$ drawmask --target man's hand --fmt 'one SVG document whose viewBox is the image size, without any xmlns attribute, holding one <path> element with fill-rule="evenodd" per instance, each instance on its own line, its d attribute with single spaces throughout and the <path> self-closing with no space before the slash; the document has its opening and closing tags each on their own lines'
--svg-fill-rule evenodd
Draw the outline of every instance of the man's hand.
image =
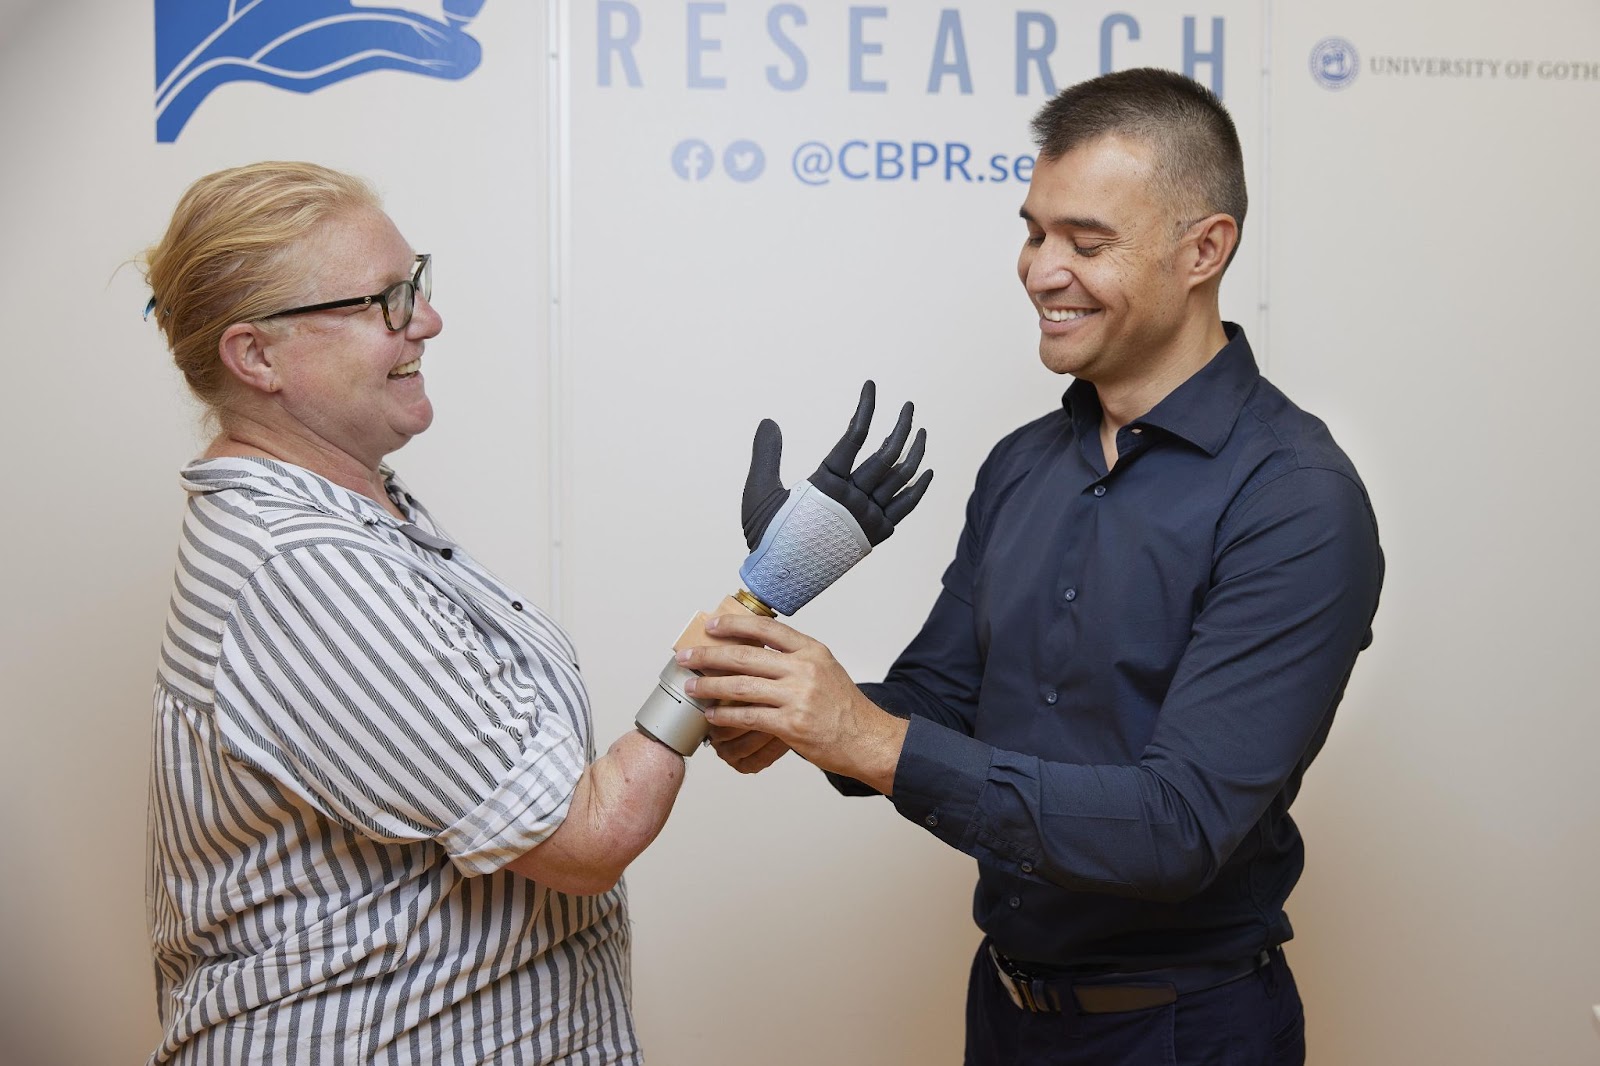
<svg viewBox="0 0 1600 1066">
<path fill-rule="evenodd" d="M 908 724 L 868 701 L 823 644 L 780 622 L 760 617 L 721 616 L 707 621 L 707 630 L 719 638 L 743 640 L 764 646 L 726 645 L 687 648 L 678 653 L 678 663 L 694 671 L 715 671 L 717 676 L 695 677 L 685 687 L 696 698 L 724 701 L 705 713 L 715 729 L 725 730 L 731 744 L 748 731 L 770 735 L 821 768 L 854 778 L 889 796 Z M 756 757 L 768 749 L 765 742 L 745 757 Z"/>
<path fill-rule="evenodd" d="M 726 763 L 741 773 L 750 774 L 758 773 L 772 765 L 790 750 L 787 744 L 768 733 L 736 727 L 714 727 L 710 731 L 711 743 L 718 756 Z"/>
</svg>

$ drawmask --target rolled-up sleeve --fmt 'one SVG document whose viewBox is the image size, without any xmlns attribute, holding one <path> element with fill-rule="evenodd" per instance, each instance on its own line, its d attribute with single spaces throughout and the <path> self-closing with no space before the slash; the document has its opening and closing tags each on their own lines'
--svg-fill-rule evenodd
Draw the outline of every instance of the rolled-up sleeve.
<svg viewBox="0 0 1600 1066">
<path fill-rule="evenodd" d="M 491 652 L 469 613 L 424 575 L 376 552 L 340 543 L 299 547 L 265 563 L 241 590 L 224 634 L 216 679 L 216 721 L 232 755 L 250 764 L 336 822 L 385 843 L 435 840 L 466 875 L 491 873 L 544 840 L 561 824 L 586 763 L 583 741 L 532 672 Z"/>
</svg>

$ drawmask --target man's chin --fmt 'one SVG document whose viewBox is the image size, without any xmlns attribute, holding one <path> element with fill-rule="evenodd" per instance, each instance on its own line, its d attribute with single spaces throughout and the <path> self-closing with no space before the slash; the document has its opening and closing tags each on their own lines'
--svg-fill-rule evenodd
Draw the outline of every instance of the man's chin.
<svg viewBox="0 0 1600 1066">
<path fill-rule="evenodd" d="M 1069 350 L 1065 350 L 1050 338 L 1041 338 L 1039 346 L 1039 358 L 1045 368 L 1058 375 L 1078 377 L 1083 367 L 1083 360 L 1079 354 Z"/>
</svg>

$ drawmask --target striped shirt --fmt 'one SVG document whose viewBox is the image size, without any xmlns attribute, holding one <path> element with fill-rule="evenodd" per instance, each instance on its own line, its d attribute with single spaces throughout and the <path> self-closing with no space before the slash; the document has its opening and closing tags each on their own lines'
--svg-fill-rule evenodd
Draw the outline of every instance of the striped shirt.
<svg viewBox="0 0 1600 1066">
<path fill-rule="evenodd" d="M 409 521 L 306 470 L 261 459 L 195 461 L 181 473 L 189 498 L 155 688 L 147 902 L 164 1039 L 150 1063 L 612 1064 L 640 1062 L 630 1011 L 629 928 L 623 887 L 592 898 L 564 895 L 502 868 L 557 829 L 593 750 L 588 702 L 570 639 L 549 617 L 500 583 L 444 534 L 391 474 L 387 491 Z"/>
</svg>

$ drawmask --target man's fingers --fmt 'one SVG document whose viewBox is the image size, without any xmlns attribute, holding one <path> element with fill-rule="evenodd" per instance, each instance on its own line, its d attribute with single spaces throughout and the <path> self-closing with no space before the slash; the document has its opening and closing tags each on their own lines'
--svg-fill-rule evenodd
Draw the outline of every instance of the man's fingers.
<svg viewBox="0 0 1600 1066">
<path fill-rule="evenodd" d="M 784 676 L 786 672 L 782 653 L 763 647 L 742 644 L 720 645 L 688 647 L 676 652 L 676 662 L 688 669 L 702 673 L 731 674 L 755 678 L 774 679 Z M 697 688 L 691 693 L 700 698 L 723 698 L 703 695 L 702 690 Z"/>
<path fill-rule="evenodd" d="M 891 469 L 887 478 L 871 494 L 875 502 L 883 509 L 896 493 L 908 483 L 916 473 L 924 455 L 926 438 L 925 430 L 918 429 L 907 457 Z"/>
<path fill-rule="evenodd" d="M 711 707 L 705 712 L 708 720 L 714 725 L 747 732 L 751 731 L 772 734 L 777 719 L 781 712 L 770 706 L 745 703 L 734 700 Z M 701 678 L 701 682 L 730 680 L 725 678 Z M 750 681 L 754 679 L 743 678 L 733 680 Z"/>
<path fill-rule="evenodd" d="M 772 765 L 790 750 L 789 746 L 781 740 L 774 737 L 758 751 L 731 765 L 741 773 L 751 774 L 758 773 Z"/>
<path fill-rule="evenodd" d="M 724 760 L 732 762 L 742 759 L 754 754 L 766 745 L 773 738 L 768 734 L 755 731 L 724 727 L 711 727 L 711 742 L 717 752 Z"/>
<path fill-rule="evenodd" d="M 897 524 L 916 507 L 932 480 L 933 470 L 924 472 L 914 485 L 897 495 L 884 509 L 885 515 L 891 524 Z"/>
<path fill-rule="evenodd" d="M 739 640 L 751 644 L 761 645 L 782 652 L 794 652 L 812 643 L 811 638 L 775 619 L 763 617 L 741 611 L 733 613 L 717 615 L 706 621 L 707 632 L 715 634 L 718 639 Z"/>
<path fill-rule="evenodd" d="M 869 379 L 863 385 L 858 403 L 845 434 L 822 462 L 825 467 L 842 478 L 848 478 L 856 456 L 866 439 L 874 411 L 875 401 L 875 383 Z"/>
<path fill-rule="evenodd" d="M 713 727 L 711 731 L 712 744 L 717 754 L 722 760 L 742 773 L 756 773 L 768 767 L 789 750 L 787 744 L 767 733 L 723 727 Z"/>
</svg>

